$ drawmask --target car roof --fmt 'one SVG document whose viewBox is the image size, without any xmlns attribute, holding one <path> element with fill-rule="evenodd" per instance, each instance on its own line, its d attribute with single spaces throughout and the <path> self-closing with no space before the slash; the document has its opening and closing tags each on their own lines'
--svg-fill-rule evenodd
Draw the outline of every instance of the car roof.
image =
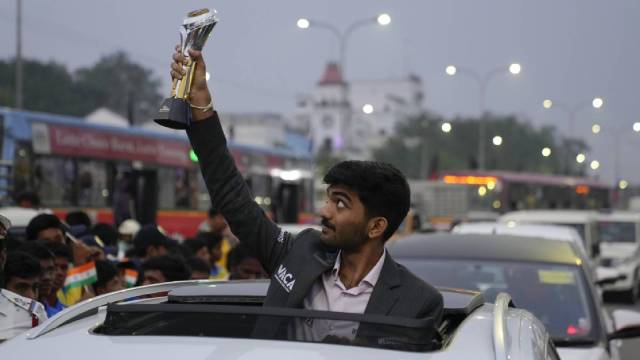
<svg viewBox="0 0 640 360">
<path fill-rule="evenodd" d="M 402 259 L 414 259 L 427 258 L 488 260 L 511 261 L 540 262 L 571 265 L 581 264 L 582 260 L 574 251 L 570 242 L 551 240 L 534 237 L 528 237 L 505 235 L 464 234 L 441 233 L 443 234 L 414 234 L 387 246 L 392 256 L 402 262 Z"/>
<path fill-rule="evenodd" d="M 598 212 L 587 210 L 523 210 L 506 213 L 499 218 L 499 221 L 504 222 L 511 221 L 534 222 L 563 223 L 569 224 L 584 223 L 595 221 Z"/>
<path fill-rule="evenodd" d="M 582 240 L 579 234 L 575 229 L 567 226 L 548 224 L 527 223 L 517 222 L 479 222 L 475 223 L 465 223 L 459 224 L 451 230 L 453 233 L 464 234 L 496 234 L 503 235 L 530 236 L 543 238 L 553 240 L 568 241 L 573 242 Z"/>
<path fill-rule="evenodd" d="M 628 211 L 615 211 L 607 213 L 603 212 L 597 214 L 597 220 L 602 221 L 611 221 L 634 222 L 640 222 L 640 213 Z"/>
</svg>

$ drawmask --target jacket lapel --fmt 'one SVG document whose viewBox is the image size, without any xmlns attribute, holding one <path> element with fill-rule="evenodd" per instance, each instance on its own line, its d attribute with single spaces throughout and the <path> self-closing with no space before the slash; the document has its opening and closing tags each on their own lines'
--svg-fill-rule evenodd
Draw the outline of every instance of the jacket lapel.
<svg viewBox="0 0 640 360">
<path fill-rule="evenodd" d="M 398 300 L 398 295 L 395 290 L 401 285 L 400 275 L 396 264 L 390 256 L 386 254 L 382 270 L 381 271 L 380 276 L 371 294 L 369 301 L 365 310 L 365 314 L 378 314 L 389 315 L 395 304 Z"/>
<path fill-rule="evenodd" d="M 302 307 L 304 299 L 310 292 L 313 285 L 318 278 L 326 271 L 332 268 L 335 264 L 338 252 L 333 252 L 317 251 L 312 257 L 312 259 L 305 264 L 303 270 L 296 276 L 295 283 L 287 300 L 286 307 Z"/>
</svg>

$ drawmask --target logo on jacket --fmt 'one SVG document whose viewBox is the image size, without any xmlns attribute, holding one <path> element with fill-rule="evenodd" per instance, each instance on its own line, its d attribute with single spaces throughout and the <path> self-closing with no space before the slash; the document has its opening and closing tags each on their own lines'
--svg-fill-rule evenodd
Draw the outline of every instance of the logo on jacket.
<svg viewBox="0 0 640 360">
<path fill-rule="evenodd" d="M 292 274 L 288 272 L 288 270 L 281 263 L 276 273 L 276 278 L 280 284 L 284 287 L 287 292 L 290 292 L 294 286 L 295 280 Z"/>
</svg>

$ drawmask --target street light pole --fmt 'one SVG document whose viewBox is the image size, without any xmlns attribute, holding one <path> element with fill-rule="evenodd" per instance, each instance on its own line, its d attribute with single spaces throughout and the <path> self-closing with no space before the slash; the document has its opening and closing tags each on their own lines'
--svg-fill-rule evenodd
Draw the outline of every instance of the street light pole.
<svg viewBox="0 0 640 360">
<path fill-rule="evenodd" d="M 486 123 L 484 119 L 487 111 L 486 105 L 487 89 L 491 80 L 504 73 L 504 67 L 498 67 L 482 75 L 475 71 L 476 70 L 450 65 L 446 69 L 446 73 L 451 76 L 458 74 L 465 75 L 477 82 L 479 90 L 479 97 L 480 115 L 478 131 L 479 140 L 478 143 L 478 166 L 480 170 L 484 170 L 486 167 Z M 519 74 L 521 70 L 521 66 L 515 62 L 509 65 L 508 70 L 511 74 L 515 75 Z"/>
<path fill-rule="evenodd" d="M 15 105 L 16 109 L 22 109 L 23 105 L 23 78 L 22 55 L 22 0 L 16 0 L 16 75 L 15 79 L 16 83 L 15 88 Z"/>
<path fill-rule="evenodd" d="M 556 107 L 560 109 L 566 113 L 568 117 L 568 130 L 569 136 L 572 136 L 574 132 L 575 121 L 579 111 L 586 109 L 590 106 L 596 109 L 600 109 L 604 105 L 604 101 L 601 97 L 596 97 L 589 101 L 584 101 L 574 105 L 575 106 L 571 106 L 565 103 L 552 101 L 551 99 L 545 99 L 543 102 L 543 107 L 546 109 L 551 109 L 552 107 Z"/>
</svg>

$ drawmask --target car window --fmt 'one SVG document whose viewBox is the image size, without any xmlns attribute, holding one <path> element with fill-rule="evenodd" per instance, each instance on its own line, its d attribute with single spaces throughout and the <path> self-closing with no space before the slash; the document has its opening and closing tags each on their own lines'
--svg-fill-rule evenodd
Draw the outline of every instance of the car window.
<svg viewBox="0 0 640 360">
<path fill-rule="evenodd" d="M 460 288 L 481 291 L 488 302 L 493 302 L 498 293 L 505 292 L 510 294 L 516 306 L 531 311 L 545 326 L 552 337 L 560 341 L 572 340 L 597 339 L 599 334 L 592 311 L 591 301 L 588 297 L 589 292 L 579 267 L 538 263 L 522 263 L 497 261 L 451 260 L 429 260 L 399 259 L 399 261 L 415 274 L 434 286 Z"/>
<path fill-rule="evenodd" d="M 635 223 L 631 222 L 600 221 L 597 226 L 598 232 L 599 237 L 602 242 L 617 242 L 634 243 L 636 242 L 635 231 Z"/>
</svg>

